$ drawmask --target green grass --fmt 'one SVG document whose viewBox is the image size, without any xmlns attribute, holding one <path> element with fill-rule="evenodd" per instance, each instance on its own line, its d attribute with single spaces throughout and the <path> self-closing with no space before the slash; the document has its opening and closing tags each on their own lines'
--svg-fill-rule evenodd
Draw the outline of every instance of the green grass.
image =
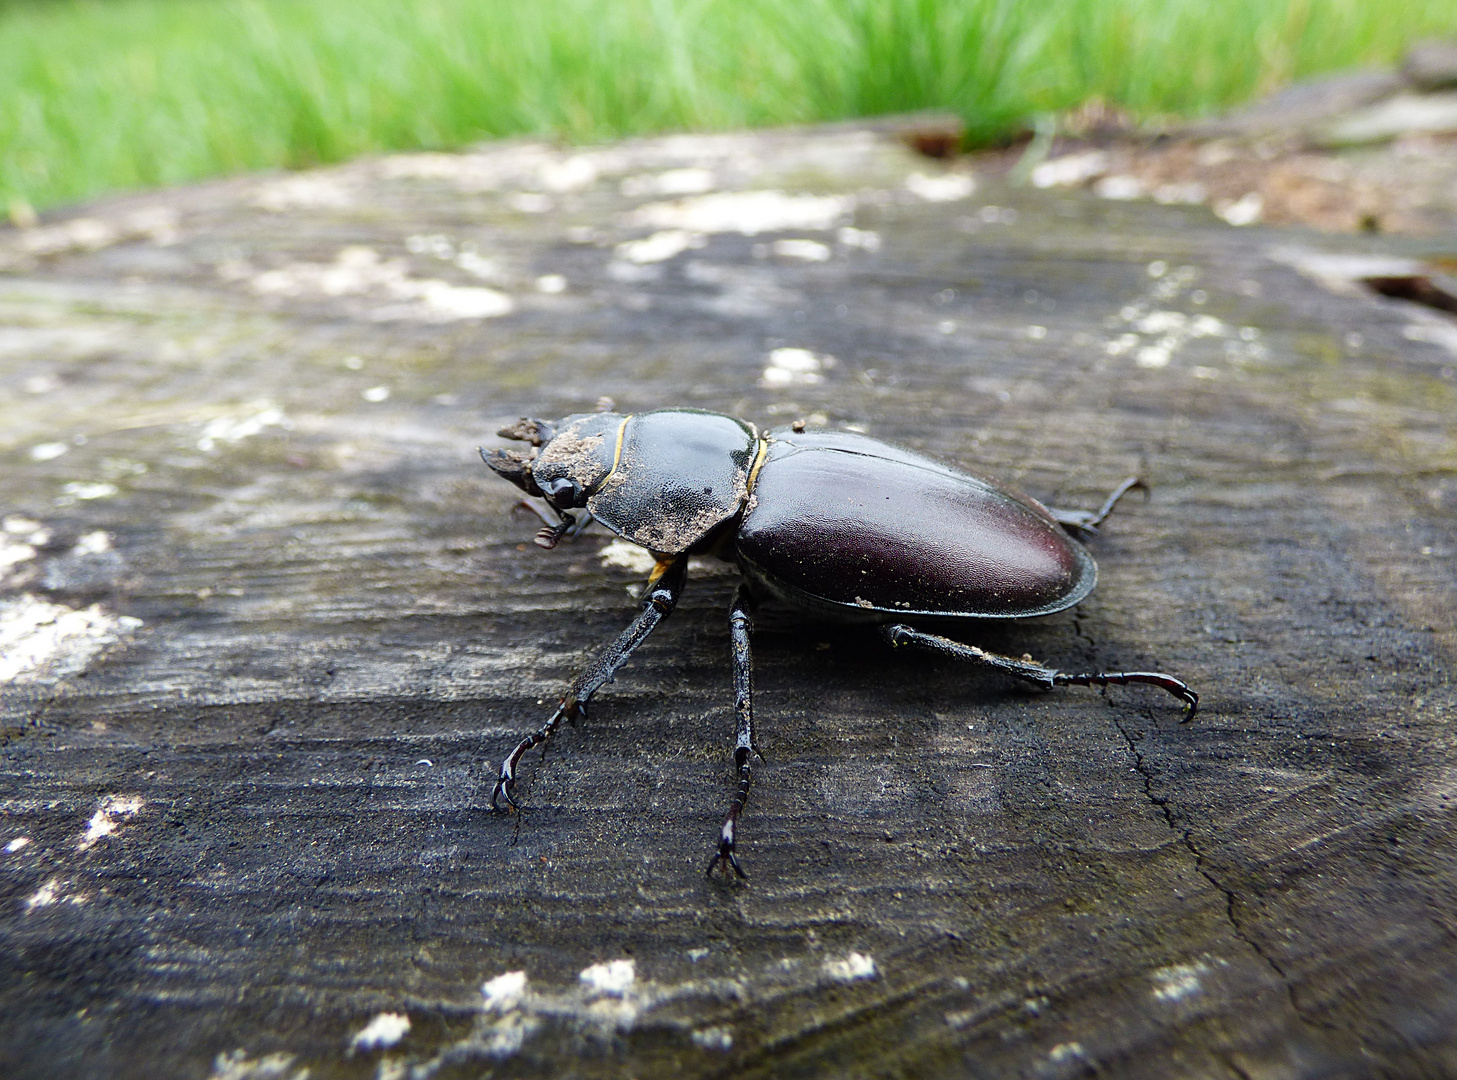
<svg viewBox="0 0 1457 1080">
<path fill-rule="evenodd" d="M 117 189 L 166 184 L 251 169 L 306 166 L 375 151 L 455 147 L 490 137 L 531 133 L 589 142 L 626 134 L 826 120 L 923 108 L 948 108 L 964 115 L 975 140 L 1002 138 L 1034 114 L 1073 107 L 1095 95 L 1140 114 L 1206 114 L 1302 76 L 1363 64 L 1393 62 L 1413 38 L 1457 33 L 1456 0 L 664 0 L 0 0 L 0 201 L 47 207 Z"/>
</svg>

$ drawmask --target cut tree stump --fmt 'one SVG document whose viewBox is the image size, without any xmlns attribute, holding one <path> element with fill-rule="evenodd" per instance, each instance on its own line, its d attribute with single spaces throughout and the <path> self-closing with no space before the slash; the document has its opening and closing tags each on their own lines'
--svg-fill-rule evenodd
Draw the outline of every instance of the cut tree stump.
<svg viewBox="0 0 1457 1080">
<path fill-rule="evenodd" d="M 10 1078 L 635 1076 L 1457 1076 L 1457 760 L 1451 663 L 1457 651 L 1457 325 L 1440 314 L 1311 276 L 1328 255 L 1431 257 L 1453 244 L 1226 227 L 1207 210 L 1024 189 L 914 155 L 891 134 L 843 128 L 646 140 L 577 151 L 528 141 L 124 197 L 0 235 L 3 768 L 0 1073 Z M 766 608 L 754 636 L 761 765 L 740 834 L 746 886 L 704 876 L 733 785 L 727 564 L 697 565 L 684 602 L 577 726 L 525 761 L 520 816 L 487 811 L 495 765 L 634 612 L 631 553 L 598 530 L 546 553 L 529 542 L 538 524 L 475 455 L 504 422 L 588 410 L 605 395 L 623 412 L 677 405 L 861 431 L 994 476 L 1057 506 L 1090 506 L 1126 475 L 1148 479 L 1090 543 L 1102 582 L 1074 612 L 958 633 L 967 641 L 1063 667 L 1167 670 L 1203 695 L 1197 721 L 1152 688 L 1038 690 Z"/>
</svg>

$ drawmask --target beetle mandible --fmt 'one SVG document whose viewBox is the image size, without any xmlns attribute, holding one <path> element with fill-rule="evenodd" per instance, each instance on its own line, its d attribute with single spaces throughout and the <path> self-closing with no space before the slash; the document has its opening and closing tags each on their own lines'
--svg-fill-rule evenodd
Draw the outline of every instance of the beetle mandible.
<svg viewBox="0 0 1457 1080">
<path fill-rule="evenodd" d="M 746 877 L 736 853 L 736 829 L 752 784 L 753 728 L 750 637 L 753 611 L 762 600 L 778 600 L 822 618 L 877 624 L 891 646 L 913 645 L 996 670 L 1040 686 L 1149 683 L 1183 700 L 1192 719 L 1199 696 L 1181 680 L 1159 672 L 1063 672 L 1030 660 L 999 655 L 915 628 L 907 619 L 1013 619 L 1051 614 L 1074 606 L 1094 588 L 1097 567 L 1083 544 L 1137 479 L 1122 483 L 1096 512 L 1053 510 L 1022 494 L 920 455 L 857 433 L 804 429 L 802 424 L 763 433 L 744 420 L 700 410 L 670 409 L 628 415 L 606 412 L 570 415 L 554 422 L 526 418 L 498 433 L 529 444 L 527 451 L 480 450 L 489 467 L 550 507 L 535 542 L 549 549 L 578 524 L 572 510 L 582 510 L 626 540 L 649 550 L 657 560 L 641 596 L 641 613 L 576 679 L 544 726 L 517 744 L 503 761 L 490 800 L 494 811 L 501 796 L 514 809 L 513 789 L 522 755 L 549 739 L 562 720 L 585 716 L 585 705 L 674 608 L 685 585 L 689 555 L 712 554 L 737 563 L 743 577 L 729 608 L 737 733 L 733 757 L 738 784 L 709 867 Z"/>
</svg>

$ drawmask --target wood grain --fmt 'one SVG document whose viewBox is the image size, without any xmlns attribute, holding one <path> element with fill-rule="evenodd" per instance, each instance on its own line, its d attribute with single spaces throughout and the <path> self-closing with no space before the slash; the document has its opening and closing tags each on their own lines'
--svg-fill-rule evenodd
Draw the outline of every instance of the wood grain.
<svg viewBox="0 0 1457 1080">
<path fill-rule="evenodd" d="M 9 521 L 4 626 L 31 628 L 4 694 L 0 1072 L 12 1077 L 851 1076 L 1457 1076 L 1457 758 L 1452 737 L 1457 436 L 1453 358 L 1410 304 L 1329 289 L 1290 267 L 1289 250 L 1414 254 L 1396 242 L 1224 226 L 1207 211 L 1012 188 L 987 175 L 966 198 L 928 201 L 949 174 L 885 136 L 842 129 L 652 140 L 577 151 L 524 143 L 136 195 L 0 235 L 0 504 Z M 512 418 L 583 411 L 607 394 L 622 412 L 675 404 L 854 428 L 996 476 L 1056 505 L 1091 506 L 1124 475 L 1149 478 L 1092 543 L 1101 584 L 1074 612 L 965 637 L 1062 666 L 1165 669 L 1201 691 L 1196 723 L 1153 689 L 1034 691 L 844 630 L 765 611 L 754 638 L 759 736 L 765 755 L 739 836 L 750 884 L 730 888 L 702 874 L 733 787 L 727 566 L 699 566 L 682 605 L 578 726 L 525 766 L 519 818 L 486 812 L 495 761 L 546 714 L 573 673 L 631 618 L 635 574 L 604 559 L 600 534 L 543 553 L 474 448 Z M 757 234 L 707 227 L 700 202 L 673 257 L 636 263 L 617 245 L 665 231 L 674 190 L 711 188 L 841 198 L 817 223 L 808 203 L 719 204 L 730 226 L 769 206 L 802 218 Z M 819 383 L 765 384 L 775 348 L 835 357 Z M 378 1013 L 406 1013 L 412 1027 L 390 1048 L 351 1042 Z M 597 994 L 583 971 L 631 958 L 635 981 Z M 520 970 L 523 993 L 483 999 L 482 983 Z"/>
</svg>

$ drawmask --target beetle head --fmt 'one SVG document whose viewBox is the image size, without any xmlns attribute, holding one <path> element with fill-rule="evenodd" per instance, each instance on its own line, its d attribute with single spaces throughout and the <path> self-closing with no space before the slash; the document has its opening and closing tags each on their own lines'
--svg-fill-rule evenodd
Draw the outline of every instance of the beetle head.
<svg viewBox="0 0 1457 1080">
<path fill-rule="evenodd" d="M 484 462 L 496 473 L 514 484 L 531 496 L 544 496 L 533 479 L 532 463 L 543 443 L 550 440 L 554 431 L 553 426 L 545 421 L 529 418 L 523 418 L 516 423 L 499 429 L 497 433 L 500 437 L 529 443 L 532 449 L 524 451 L 478 448 Z"/>
<path fill-rule="evenodd" d="M 626 417 L 611 413 L 574 414 L 555 422 L 526 418 L 498 431 L 499 436 L 529 443 L 530 451 L 482 450 L 482 456 L 487 465 L 530 495 L 541 496 L 559 511 L 583 507 L 613 469 L 617 445 L 617 434 Z"/>
</svg>

